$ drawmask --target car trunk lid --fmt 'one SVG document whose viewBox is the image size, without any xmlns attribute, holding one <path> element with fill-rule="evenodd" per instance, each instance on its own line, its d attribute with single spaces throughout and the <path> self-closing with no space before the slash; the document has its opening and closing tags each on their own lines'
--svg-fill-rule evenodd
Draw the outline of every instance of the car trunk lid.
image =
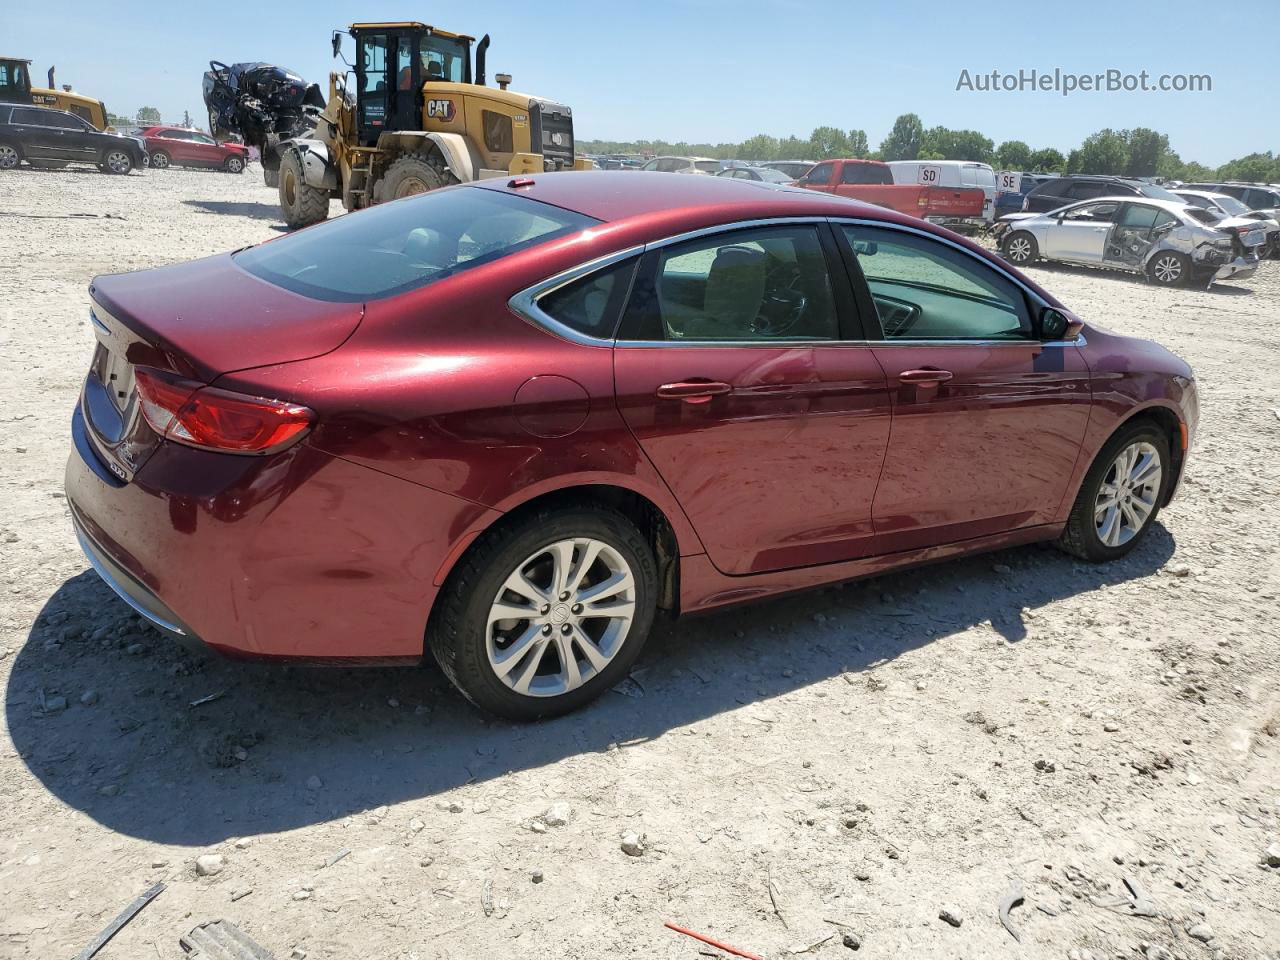
<svg viewBox="0 0 1280 960">
<path fill-rule="evenodd" d="M 153 367 L 203 385 L 228 372 L 313 358 L 336 349 L 357 329 L 363 314 L 363 304 L 320 302 L 282 289 L 250 275 L 235 266 L 229 254 L 195 262 L 138 273 L 97 277 L 90 287 L 90 319 L 97 342 L 82 393 L 81 406 L 89 441 L 110 472 L 123 481 L 131 480 L 161 441 L 141 415 L 135 375 L 138 366 Z"/>
</svg>

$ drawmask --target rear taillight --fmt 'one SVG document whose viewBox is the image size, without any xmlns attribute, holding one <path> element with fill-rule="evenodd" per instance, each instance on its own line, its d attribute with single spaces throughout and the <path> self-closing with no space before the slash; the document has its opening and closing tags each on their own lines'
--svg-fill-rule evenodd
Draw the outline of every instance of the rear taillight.
<svg viewBox="0 0 1280 960">
<path fill-rule="evenodd" d="M 134 374 L 142 413 L 151 427 L 163 437 L 191 446 L 228 453 L 255 454 L 274 452 L 297 440 L 313 421 L 314 415 L 310 409 L 299 405 L 237 393 L 178 378 L 153 368 L 137 367 Z"/>
<path fill-rule="evenodd" d="M 928 197 L 922 192 L 918 197 L 917 202 L 918 207 L 922 209 L 927 208 L 930 202 Z"/>
</svg>

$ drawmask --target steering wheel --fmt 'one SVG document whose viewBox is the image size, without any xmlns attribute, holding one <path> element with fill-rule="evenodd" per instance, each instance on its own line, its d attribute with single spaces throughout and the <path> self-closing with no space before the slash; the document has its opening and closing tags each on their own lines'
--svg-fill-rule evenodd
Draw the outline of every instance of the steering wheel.
<svg viewBox="0 0 1280 960">
<path fill-rule="evenodd" d="M 781 337 L 790 332 L 800 320 L 806 310 L 808 298 L 800 289 L 801 275 L 797 266 L 779 263 L 768 271 L 768 285 L 760 310 L 752 324 L 752 332 L 763 337 Z"/>
</svg>

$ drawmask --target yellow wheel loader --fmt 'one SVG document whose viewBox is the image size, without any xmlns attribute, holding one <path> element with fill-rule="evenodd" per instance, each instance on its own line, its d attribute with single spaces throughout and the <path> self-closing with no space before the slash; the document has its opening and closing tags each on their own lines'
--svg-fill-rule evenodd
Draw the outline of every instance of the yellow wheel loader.
<svg viewBox="0 0 1280 960">
<path fill-rule="evenodd" d="M 102 101 L 75 93 L 69 84 L 60 89 L 55 86 L 54 68 L 48 70 L 48 88 L 33 87 L 30 74 L 30 60 L 20 58 L 0 57 L 0 102 L 24 103 L 50 107 L 73 113 L 100 130 L 108 128 L 108 114 Z"/>
<path fill-rule="evenodd" d="M 497 88 L 486 86 L 485 63 L 489 40 L 487 35 L 476 44 L 474 70 L 471 55 L 474 38 L 414 22 L 353 24 L 347 33 L 356 41 L 354 69 L 330 75 L 330 95 L 312 137 L 293 138 L 279 144 L 279 197 L 285 222 L 294 229 L 326 219 L 330 199 L 339 198 L 347 210 L 476 179 L 591 167 L 590 160 L 575 158 L 572 113 L 566 105 L 509 90 L 510 76 L 497 74 Z M 341 31 L 331 37 L 334 57 L 341 55 Z"/>
</svg>

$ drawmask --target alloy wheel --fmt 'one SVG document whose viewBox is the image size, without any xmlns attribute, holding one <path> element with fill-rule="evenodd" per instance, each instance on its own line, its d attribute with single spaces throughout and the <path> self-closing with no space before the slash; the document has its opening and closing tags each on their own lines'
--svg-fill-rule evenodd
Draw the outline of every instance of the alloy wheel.
<svg viewBox="0 0 1280 960">
<path fill-rule="evenodd" d="M 19 165 L 20 159 L 16 149 L 10 145 L 6 144 L 0 144 L 0 169 L 14 169 Z"/>
<path fill-rule="evenodd" d="M 487 657 L 494 674 L 511 690 L 528 697 L 554 697 L 573 691 L 604 670 L 623 647 L 635 616 L 637 589 L 634 573 L 620 552 L 601 540 L 589 538 L 573 538 L 551 543 L 531 555 L 508 576 L 492 602 L 485 627 Z"/>
<path fill-rule="evenodd" d="M 1095 528 L 1100 541 L 1107 547 L 1117 547 L 1126 544 L 1139 534 L 1155 511 L 1161 487 L 1162 469 L 1159 452 L 1150 442 L 1139 440 L 1122 449 L 1107 471 L 1096 495 L 1094 507 Z"/>
<path fill-rule="evenodd" d="M 1180 278 L 1183 269 L 1181 261 L 1177 256 L 1165 255 L 1158 258 L 1153 265 L 1152 271 L 1158 282 L 1169 284 L 1175 283 Z"/>
<path fill-rule="evenodd" d="M 157 153 L 151 156 L 150 166 L 159 170 L 167 169 L 170 165 L 170 160 L 166 154 L 162 153 Z"/>
<path fill-rule="evenodd" d="M 1008 243 L 1008 254 L 1010 259 L 1019 263 L 1029 260 L 1031 256 L 1031 243 L 1026 237 L 1016 237 Z"/>
<path fill-rule="evenodd" d="M 131 168 L 132 164 L 128 156 L 121 151 L 111 151 L 106 158 L 106 163 L 108 167 L 113 173 L 120 174 L 127 173 Z"/>
<path fill-rule="evenodd" d="M 231 157 L 227 162 L 227 168 L 230 173 L 239 173 L 243 168 L 243 161 L 236 157 Z"/>
</svg>

